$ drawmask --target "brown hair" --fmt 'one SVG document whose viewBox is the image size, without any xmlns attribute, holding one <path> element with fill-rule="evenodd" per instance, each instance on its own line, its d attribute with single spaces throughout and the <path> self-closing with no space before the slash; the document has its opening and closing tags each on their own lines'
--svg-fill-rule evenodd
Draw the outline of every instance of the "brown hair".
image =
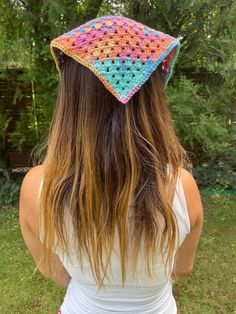
<svg viewBox="0 0 236 314">
<path fill-rule="evenodd" d="M 156 252 L 160 252 L 166 267 L 168 262 L 170 271 L 177 233 L 176 217 L 172 209 L 173 196 L 179 169 L 189 163 L 189 157 L 176 136 L 169 109 L 160 68 L 153 72 L 149 79 L 131 99 L 127 104 L 122 104 L 108 91 L 97 77 L 88 69 L 69 57 L 62 68 L 57 102 L 49 133 L 46 156 L 44 162 L 44 182 L 40 199 L 40 225 L 44 225 L 43 259 L 51 272 L 51 252 L 58 246 L 70 257 L 69 241 L 65 228 L 64 213 L 69 212 L 72 218 L 73 231 L 76 236 L 76 253 L 82 267 L 84 256 L 88 258 L 92 273 L 100 289 L 107 274 L 114 243 L 115 231 L 118 231 L 123 287 L 125 283 L 129 244 L 132 248 L 132 256 L 133 274 L 135 274 L 137 259 L 142 246 L 144 251 L 146 269 L 149 277 L 153 278 Z M 164 218 L 165 226 L 161 229 L 160 214 Z"/>
</svg>

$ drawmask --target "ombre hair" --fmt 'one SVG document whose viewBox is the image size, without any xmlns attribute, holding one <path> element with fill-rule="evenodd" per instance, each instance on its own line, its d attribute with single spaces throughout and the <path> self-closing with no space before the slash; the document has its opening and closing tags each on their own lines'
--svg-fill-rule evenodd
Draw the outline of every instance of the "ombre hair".
<svg viewBox="0 0 236 314">
<path fill-rule="evenodd" d="M 44 164 L 44 178 L 39 205 L 39 222 L 43 229 L 43 255 L 42 259 L 51 272 L 51 254 L 58 246 L 71 259 L 70 242 L 65 226 L 64 214 L 69 213 L 71 218 L 71 227 L 75 236 L 76 254 L 83 268 L 83 257 L 88 259 L 93 276 L 99 288 L 104 287 L 104 278 L 108 278 L 107 272 L 114 246 L 115 233 L 117 232 L 119 240 L 119 252 L 123 287 L 127 276 L 127 264 L 131 248 L 131 262 L 134 276 L 135 274 L 139 253 L 143 251 L 146 273 L 152 279 L 154 275 L 156 254 L 161 254 L 167 275 L 167 265 L 171 271 L 171 264 L 179 232 L 172 205 L 177 179 L 181 168 L 187 168 L 191 163 L 186 151 L 181 145 L 176 135 L 171 117 L 160 68 L 156 69 L 145 84 L 133 96 L 127 104 L 122 104 L 108 91 L 97 77 L 88 69 L 69 57 L 61 70 L 62 74 L 59 84 L 58 97 L 46 144 L 47 148 Z M 164 220 L 164 226 L 161 228 L 160 215 Z"/>
</svg>

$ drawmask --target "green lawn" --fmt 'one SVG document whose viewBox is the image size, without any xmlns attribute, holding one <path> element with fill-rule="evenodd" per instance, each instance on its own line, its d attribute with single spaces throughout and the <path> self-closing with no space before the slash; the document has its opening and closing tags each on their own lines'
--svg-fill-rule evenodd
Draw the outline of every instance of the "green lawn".
<svg viewBox="0 0 236 314">
<path fill-rule="evenodd" d="M 202 196 L 205 213 L 205 217 L 203 231 L 198 249 L 193 272 L 174 285 L 173 291 L 177 301 L 178 309 L 180 314 L 188 314 L 192 313 L 197 314 L 230 314 L 236 313 L 236 300 L 235 296 L 236 286 L 236 275 L 235 271 L 236 253 L 236 243 L 235 239 L 236 231 L 236 196 L 218 195 Z M 35 265 L 23 242 L 18 223 L 18 209 L 16 208 L 0 208 L 0 246 L 1 250 L 0 265 L 0 289 L 1 293 L 0 312 L 2 314 L 9 313 L 13 314 L 42 313 L 56 313 L 62 301 L 65 290 L 52 282 L 43 278 L 38 271 L 33 277 L 32 275 Z"/>
</svg>

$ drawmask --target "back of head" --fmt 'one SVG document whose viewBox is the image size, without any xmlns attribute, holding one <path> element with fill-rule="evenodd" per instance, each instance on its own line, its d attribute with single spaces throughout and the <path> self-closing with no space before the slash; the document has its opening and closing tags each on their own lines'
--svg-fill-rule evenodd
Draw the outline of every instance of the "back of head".
<svg viewBox="0 0 236 314">
<path fill-rule="evenodd" d="M 45 233 L 44 242 L 44 255 L 50 266 L 50 254 L 56 238 L 62 250 L 70 255 L 63 218 L 66 211 L 71 214 L 74 231 L 76 235 L 78 257 L 82 263 L 83 255 L 88 257 L 93 275 L 101 288 L 108 267 L 114 243 L 114 238 L 116 227 L 119 235 L 122 285 L 125 280 L 129 242 L 132 242 L 134 270 L 142 242 L 145 243 L 144 249 L 146 258 L 147 272 L 151 278 L 157 249 L 163 254 L 167 252 L 165 263 L 170 265 L 177 234 L 177 227 L 172 209 L 172 199 L 179 168 L 184 167 L 189 161 L 188 156 L 176 137 L 165 90 L 161 66 L 157 67 L 149 78 L 127 103 L 120 102 L 104 85 L 91 70 L 68 56 L 62 66 L 57 102 L 49 134 L 47 154 L 44 163 L 44 183 L 40 200 Z M 161 213 L 165 221 L 165 228 L 161 229 L 157 213 Z M 132 208 L 132 220 L 127 220 Z M 104 256 L 108 257 L 104 263 Z M 160 246 L 156 244 L 160 240 Z"/>
</svg>

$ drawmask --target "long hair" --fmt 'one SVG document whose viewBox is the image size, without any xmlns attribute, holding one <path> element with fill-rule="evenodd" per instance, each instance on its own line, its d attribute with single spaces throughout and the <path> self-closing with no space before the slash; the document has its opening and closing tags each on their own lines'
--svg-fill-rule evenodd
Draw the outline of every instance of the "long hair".
<svg viewBox="0 0 236 314">
<path fill-rule="evenodd" d="M 172 203 L 179 169 L 189 164 L 189 157 L 176 136 L 169 109 L 160 68 L 156 69 L 148 80 L 127 104 L 120 103 L 90 70 L 68 57 L 62 69 L 57 101 L 47 140 L 47 150 L 44 162 L 44 178 L 39 205 L 39 221 L 44 231 L 42 259 L 51 271 L 51 254 L 57 246 L 70 258 L 69 238 L 65 228 L 65 214 L 69 212 L 76 245 L 76 255 L 83 268 L 83 258 L 87 257 L 94 278 L 100 289 L 103 285 L 110 264 L 116 231 L 119 239 L 119 249 L 122 278 L 122 287 L 125 284 L 129 251 L 132 247 L 131 260 L 134 275 L 139 254 L 143 249 L 147 274 L 152 279 L 155 269 L 155 257 L 157 252 L 161 253 L 167 274 L 167 263 L 170 271 L 178 231 L 175 215 L 172 208 Z M 160 214 L 165 223 L 162 229 L 160 221 Z"/>
</svg>

